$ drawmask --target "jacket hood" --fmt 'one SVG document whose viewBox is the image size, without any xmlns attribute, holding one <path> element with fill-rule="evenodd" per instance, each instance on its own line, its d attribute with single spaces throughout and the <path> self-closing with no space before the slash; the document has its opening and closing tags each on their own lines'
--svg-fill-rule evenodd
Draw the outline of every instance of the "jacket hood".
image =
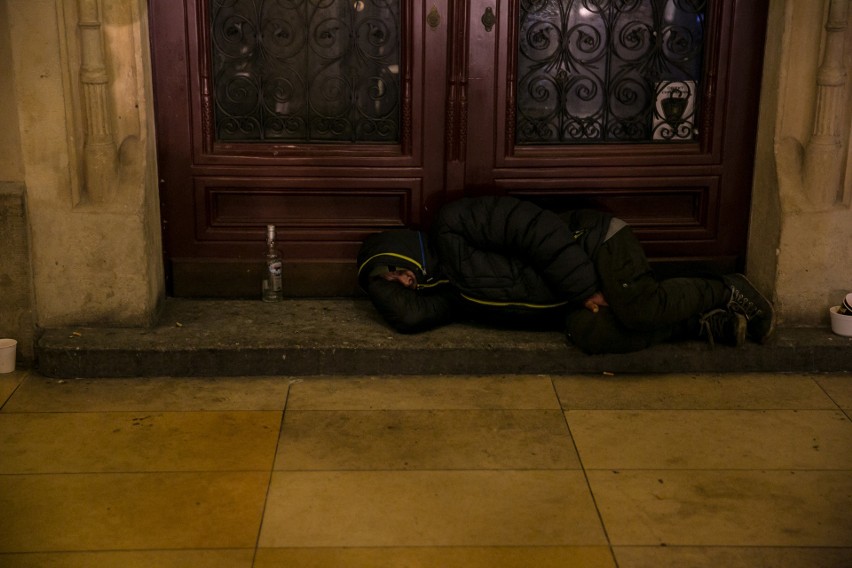
<svg viewBox="0 0 852 568">
<path fill-rule="evenodd" d="M 359 286 L 365 290 L 371 275 L 388 270 L 407 269 L 415 273 L 418 283 L 426 283 L 437 272 L 436 268 L 437 262 L 428 244 L 427 235 L 423 232 L 406 229 L 399 229 L 369 235 L 364 241 L 357 257 Z"/>
</svg>

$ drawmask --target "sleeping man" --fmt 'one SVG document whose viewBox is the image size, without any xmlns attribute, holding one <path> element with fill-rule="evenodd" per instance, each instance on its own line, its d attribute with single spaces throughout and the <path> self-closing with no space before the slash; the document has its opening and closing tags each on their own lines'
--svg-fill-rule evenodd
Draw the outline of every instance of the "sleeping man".
<svg viewBox="0 0 852 568">
<path fill-rule="evenodd" d="M 631 352 L 665 341 L 704 338 L 713 343 L 741 346 L 747 337 L 764 344 L 774 331 L 774 308 L 743 275 L 657 279 L 629 225 L 607 213 L 589 210 L 570 211 L 559 215 L 528 202 L 509 197 L 464 198 L 442 207 L 429 234 L 407 229 L 388 231 L 368 236 L 358 254 L 359 282 L 381 315 L 399 332 L 413 333 L 438 327 L 460 319 L 471 319 L 503 325 L 550 328 L 560 326 L 574 344 L 587 353 Z"/>
</svg>

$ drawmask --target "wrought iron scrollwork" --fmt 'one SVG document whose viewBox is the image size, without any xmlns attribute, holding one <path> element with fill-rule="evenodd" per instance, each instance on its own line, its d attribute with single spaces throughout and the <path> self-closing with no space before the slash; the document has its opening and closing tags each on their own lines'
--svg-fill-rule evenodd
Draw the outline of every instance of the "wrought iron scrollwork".
<svg viewBox="0 0 852 568">
<path fill-rule="evenodd" d="M 696 134 L 697 86 L 701 79 L 705 22 L 706 0 L 521 0 L 519 29 L 516 139 L 518 144 L 542 144 L 663 141 L 693 140 Z M 679 99 L 675 102 L 662 103 L 664 98 Z"/>
<path fill-rule="evenodd" d="M 215 106 L 216 139 L 226 141 L 351 142 L 398 143 L 400 132 L 400 17 L 399 0 L 210 0 L 211 51 Z"/>
</svg>

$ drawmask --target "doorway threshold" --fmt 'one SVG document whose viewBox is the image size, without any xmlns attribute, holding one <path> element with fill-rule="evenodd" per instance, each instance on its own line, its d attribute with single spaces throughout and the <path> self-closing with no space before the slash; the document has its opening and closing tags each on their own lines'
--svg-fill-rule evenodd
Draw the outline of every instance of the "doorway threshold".
<svg viewBox="0 0 852 568">
<path fill-rule="evenodd" d="M 36 368 L 45 375 L 60 378 L 183 376 L 434 375 L 519 374 L 619 374 L 760 372 L 803 373 L 852 371 L 852 339 L 836 335 L 827 328 L 779 328 L 768 345 L 748 344 L 738 349 L 695 341 L 660 345 L 632 354 L 586 355 L 568 343 L 560 332 L 498 329 L 460 323 L 416 335 L 398 334 L 385 324 L 366 298 L 291 299 L 276 303 L 244 300 L 205 300 L 168 298 L 157 325 L 149 328 L 125 328 L 86 326 L 46 329 L 36 345 Z"/>
</svg>

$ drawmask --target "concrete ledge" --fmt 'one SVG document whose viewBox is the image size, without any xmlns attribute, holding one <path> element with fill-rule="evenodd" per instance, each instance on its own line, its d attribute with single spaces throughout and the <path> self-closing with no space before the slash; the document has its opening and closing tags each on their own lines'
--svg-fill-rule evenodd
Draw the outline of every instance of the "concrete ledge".
<svg viewBox="0 0 852 568">
<path fill-rule="evenodd" d="M 456 324 L 418 335 L 399 335 L 385 325 L 365 299 L 290 300 L 275 304 L 247 301 L 168 299 L 159 324 L 151 329 L 84 327 L 45 330 L 37 346 L 38 370 L 48 376 L 68 378 L 81 377 L 310 375 L 433 374 L 519 374 L 719 372 L 852 372 L 852 339 L 833 335 L 829 329 L 805 328 L 779 329 L 776 338 L 768 345 L 749 344 L 739 349 L 694 342 L 661 345 L 633 354 L 588 356 L 566 343 L 562 333 L 486 328 L 468 324 Z"/>
</svg>

